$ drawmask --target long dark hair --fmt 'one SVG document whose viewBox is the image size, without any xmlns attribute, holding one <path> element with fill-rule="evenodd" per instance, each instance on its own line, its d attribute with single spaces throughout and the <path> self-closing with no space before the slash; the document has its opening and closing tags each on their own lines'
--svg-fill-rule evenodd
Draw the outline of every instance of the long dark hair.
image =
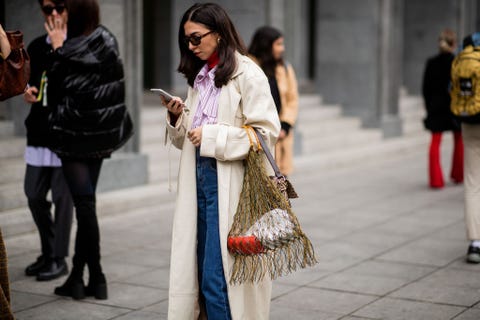
<svg viewBox="0 0 480 320">
<path fill-rule="evenodd" d="M 253 55 L 259 62 L 260 66 L 268 77 L 275 77 L 275 69 L 278 63 L 283 64 L 283 60 L 276 60 L 273 56 L 272 50 L 273 44 L 279 38 L 283 37 L 282 33 L 278 30 L 272 27 L 265 26 L 256 30 L 249 48 L 248 50 L 249 54 Z"/>
<path fill-rule="evenodd" d="M 204 25 L 210 30 L 216 32 L 219 36 L 220 40 L 217 49 L 219 60 L 218 68 L 215 74 L 215 86 L 219 88 L 227 83 L 230 79 L 236 68 L 236 63 L 235 52 L 237 51 L 243 54 L 247 53 L 246 47 L 225 10 L 217 4 L 213 3 L 197 3 L 188 9 L 184 14 L 181 21 L 178 34 L 178 42 L 181 56 L 179 65 L 177 70 L 186 76 L 189 85 L 193 87 L 194 80 L 199 71 L 205 63 L 190 51 L 187 44 L 184 40 L 185 36 L 184 26 L 187 21 L 198 23 Z"/>
<path fill-rule="evenodd" d="M 68 37 L 70 38 L 77 37 L 83 35 L 88 35 L 92 33 L 99 25 L 100 21 L 100 12 L 99 5 L 97 0 L 66 0 L 65 4 L 68 14 L 68 22 L 67 26 L 68 30 Z"/>
</svg>

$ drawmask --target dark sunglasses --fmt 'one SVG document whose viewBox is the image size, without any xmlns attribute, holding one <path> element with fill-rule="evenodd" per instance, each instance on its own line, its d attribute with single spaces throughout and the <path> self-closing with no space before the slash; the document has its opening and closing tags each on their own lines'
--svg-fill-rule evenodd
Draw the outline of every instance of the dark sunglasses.
<svg viewBox="0 0 480 320">
<path fill-rule="evenodd" d="M 194 34 L 189 36 L 185 36 L 184 39 L 185 44 L 188 46 L 189 42 L 190 43 L 195 46 L 196 46 L 200 45 L 202 38 L 214 32 L 215 31 L 210 31 L 202 35 L 196 35 Z"/>
<path fill-rule="evenodd" d="M 62 14 L 65 9 L 65 6 L 61 5 L 52 6 L 48 5 L 42 7 L 42 11 L 47 15 L 51 15 L 52 14 L 54 9 L 56 10 L 58 14 Z"/>
</svg>

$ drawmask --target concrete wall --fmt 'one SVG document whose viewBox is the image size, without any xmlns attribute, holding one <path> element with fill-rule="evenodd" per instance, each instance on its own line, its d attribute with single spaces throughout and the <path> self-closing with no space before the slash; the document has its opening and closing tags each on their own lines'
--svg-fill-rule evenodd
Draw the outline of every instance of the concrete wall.
<svg viewBox="0 0 480 320">
<path fill-rule="evenodd" d="M 265 24 L 266 24 L 266 8 L 267 2 L 264 0 L 245 0 L 241 1 L 235 0 L 225 0 L 221 1 L 211 1 L 221 5 L 226 9 L 235 26 L 242 37 L 247 47 L 256 28 Z M 171 69 L 174 75 L 172 84 L 176 91 L 183 91 L 186 87 L 186 82 L 184 78 L 176 72 L 179 61 L 179 52 L 177 40 L 177 36 L 179 28 L 179 23 L 184 12 L 192 5 L 199 1 L 184 1 L 173 1 L 173 15 L 174 19 L 172 21 L 173 25 L 172 29 L 175 35 L 172 39 L 172 44 L 171 48 L 173 57 Z"/>
<path fill-rule="evenodd" d="M 306 31 L 307 21 L 301 18 L 306 9 L 306 0 L 295 1 L 283 0 L 223 0 L 219 1 L 211 1 L 219 4 L 226 9 L 233 22 L 244 41 L 247 48 L 254 33 L 257 28 L 267 24 L 277 27 L 284 33 L 287 47 L 286 57 L 298 71 L 302 78 L 307 72 L 306 57 L 307 51 L 305 48 L 307 44 Z M 174 90 L 182 92 L 186 89 L 186 82 L 184 78 L 176 72 L 179 60 L 179 53 L 177 39 L 177 35 L 179 27 L 179 23 L 184 12 L 197 1 L 188 1 L 186 0 L 176 1 L 171 0 L 172 12 L 171 28 L 172 36 L 170 40 L 170 50 L 171 62 L 170 69 L 172 76 L 172 86 Z"/>
<path fill-rule="evenodd" d="M 345 115 L 361 117 L 364 127 L 382 127 L 385 137 L 397 136 L 401 134 L 401 122 L 398 116 L 398 92 L 402 76 L 400 66 L 403 31 L 402 19 L 403 13 L 403 0 L 366 0 L 362 1 L 348 0 L 339 0 L 334 2 L 326 0 L 320 0 L 315 14 L 318 18 L 316 33 L 316 80 L 318 91 L 327 103 L 341 104 Z"/>
<path fill-rule="evenodd" d="M 334 2 L 327 0 L 319 0 L 317 14 L 318 19 L 316 45 L 317 61 L 316 77 L 318 91 L 328 103 L 338 103 L 342 105 L 345 114 L 359 116 L 367 123 L 374 123 L 378 95 L 377 78 L 379 71 L 378 59 L 379 55 L 378 49 L 379 45 L 378 33 L 380 21 L 380 12 L 377 0 L 338 0 Z"/>
<path fill-rule="evenodd" d="M 437 41 L 439 33 L 446 27 L 458 32 L 458 17 L 461 1 L 455 0 L 405 0 L 404 23 L 404 48 L 403 52 L 404 78 L 404 84 L 408 91 L 413 94 L 420 94 L 421 90 L 421 83 L 425 65 L 427 58 L 438 53 L 438 48 Z"/>
<path fill-rule="evenodd" d="M 425 60 L 437 52 L 437 35 L 445 26 L 458 31 L 460 38 L 466 34 L 480 29 L 479 15 L 480 7 L 476 0 L 336 0 L 294 0 L 213 0 L 226 8 L 247 46 L 255 29 L 266 24 L 272 25 L 284 31 L 286 43 L 286 57 L 295 67 L 300 83 L 314 75 L 314 91 L 320 93 L 326 102 L 341 104 L 345 114 L 361 117 L 365 126 L 382 127 L 386 117 L 398 114 L 398 87 L 402 84 L 412 93 L 419 94 Z M 118 37 L 127 66 L 129 86 L 129 105 L 138 103 L 143 80 L 141 76 L 141 57 L 147 57 L 143 68 L 152 72 L 145 78 L 149 86 L 166 86 L 180 93 L 186 90 L 186 80 L 176 72 L 179 58 L 177 36 L 181 15 L 197 0 L 101 0 L 103 21 Z M 7 26 L 24 30 L 27 42 L 37 35 L 43 33 L 42 18 L 36 1 L 3 1 L 5 6 Z M 11 116 L 18 124 L 26 111 L 17 98 L 8 102 Z M 143 32 L 137 22 L 142 19 L 142 14 L 132 9 L 141 10 L 142 2 L 146 5 L 143 15 L 149 19 L 145 25 L 150 28 Z M 144 47 L 136 39 L 143 39 L 143 34 L 148 41 Z M 136 150 L 137 141 L 133 141 L 129 150 Z M 17 126 L 18 131 L 24 126 Z"/>
</svg>

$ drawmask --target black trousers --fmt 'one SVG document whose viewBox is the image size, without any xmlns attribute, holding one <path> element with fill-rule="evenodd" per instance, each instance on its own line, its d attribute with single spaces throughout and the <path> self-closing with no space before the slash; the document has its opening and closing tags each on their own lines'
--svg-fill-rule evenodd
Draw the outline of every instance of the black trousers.
<svg viewBox="0 0 480 320">
<path fill-rule="evenodd" d="M 72 276 L 79 278 L 82 276 L 85 264 L 87 264 L 89 269 L 90 278 L 94 278 L 102 274 L 102 269 L 100 263 L 100 233 L 96 210 L 96 189 L 103 159 L 62 159 L 62 166 L 67 183 L 71 191 L 76 211 L 77 225 L 77 231 L 75 243 L 75 251 L 73 259 Z"/>
<path fill-rule="evenodd" d="M 45 257 L 54 258 L 63 258 L 68 256 L 70 235 L 72 222 L 73 210 L 73 201 L 61 167 L 40 167 L 27 165 L 24 183 L 24 190 L 28 200 L 28 204 L 40 236 L 42 253 Z M 52 201 L 53 202 L 47 201 L 47 194 L 51 189 Z M 54 205 L 54 218 L 52 218 L 51 210 L 52 202 Z"/>
</svg>

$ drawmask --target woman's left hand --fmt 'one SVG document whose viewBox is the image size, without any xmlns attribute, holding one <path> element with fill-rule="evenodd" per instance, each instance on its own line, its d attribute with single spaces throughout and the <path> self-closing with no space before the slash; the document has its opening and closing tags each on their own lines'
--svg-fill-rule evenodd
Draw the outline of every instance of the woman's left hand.
<svg viewBox="0 0 480 320">
<path fill-rule="evenodd" d="M 187 134 L 188 139 L 190 140 L 195 147 L 199 147 L 201 143 L 202 135 L 202 127 L 197 127 L 197 128 L 190 130 Z"/>
<path fill-rule="evenodd" d="M 56 20 L 53 15 L 49 15 L 44 25 L 47 32 L 51 40 L 51 43 L 54 50 L 62 46 L 65 40 L 67 32 L 67 27 L 66 22 L 62 19 L 57 17 Z"/>
</svg>

